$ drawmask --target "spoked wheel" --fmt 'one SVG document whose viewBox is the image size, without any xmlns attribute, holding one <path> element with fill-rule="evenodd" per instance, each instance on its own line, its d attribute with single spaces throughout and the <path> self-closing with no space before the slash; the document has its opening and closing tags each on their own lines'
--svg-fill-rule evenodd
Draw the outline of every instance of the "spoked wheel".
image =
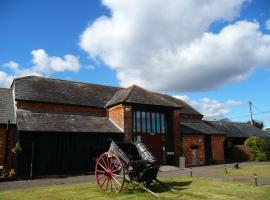
<svg viewBox="0 0 270 200">
<path fill-rule="evenodd" d="M 95 170 L 96 180 L 99 187 L 103 190 L 107 192 L 121 192 L 123 188 L 125 181 L 125 172 L 123 164 L 121 160 L 114 154 L 110 152 L 104 152 L 96 161 L 96 165 Z"/>
</svg>

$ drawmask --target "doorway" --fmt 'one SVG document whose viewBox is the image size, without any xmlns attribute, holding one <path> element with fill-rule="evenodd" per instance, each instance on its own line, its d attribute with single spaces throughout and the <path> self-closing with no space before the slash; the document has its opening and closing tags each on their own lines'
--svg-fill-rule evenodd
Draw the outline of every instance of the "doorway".
<svg viewBox="0 0 270 200">
<path fill-rule="evenodd" d="M 160 164 L 164 163 L 163 162 L 163 152 L 162 148 L 163 148 L 162 140 L 162 136 L 161 134 L 157 135 L 144 134 L 142 135 L 138 135 L 135 137 L 140 139 L 139 140 L 137 139 L 135 140 L 139 142 L 140 141 L 144 143 Z"/>
<path fill-rule="evenodd" d="M 212 160 L 212 148 L 211 135 L 205 135 L 204 139 L 205 153 L 205 160 L 206 164 L 210 164 Z"/>
</svg>

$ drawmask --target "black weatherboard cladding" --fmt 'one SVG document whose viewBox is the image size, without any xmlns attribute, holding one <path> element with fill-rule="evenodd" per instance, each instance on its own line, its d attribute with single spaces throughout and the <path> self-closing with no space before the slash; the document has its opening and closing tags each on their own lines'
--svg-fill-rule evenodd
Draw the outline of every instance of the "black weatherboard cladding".
<svg viewBox="0 0 270 200">
<path fill-rule="evenodd" d="M 17 173 L 20 176 L 29 177 L 31 169 L 31 165 L 32 151 L 33 153 L 33 176 L 47 175 L 51 174 L 55 175 L 66 174 L 80 174 L 93 172 L 96 158 L 102 153 L 108 150 L 111 138 L 115 141 L 122 141 L 122 134 L 110 134 L 106 133 L 102 134 L 94 133 L 90 134 L 78 133 L 74 134 L 66 133 L 44 133 L 36 134 L 24 132 L 20 132 L 20 141 L 23 151 L 19 154 L 18 163 L 19 163 Z"/>
</svg>

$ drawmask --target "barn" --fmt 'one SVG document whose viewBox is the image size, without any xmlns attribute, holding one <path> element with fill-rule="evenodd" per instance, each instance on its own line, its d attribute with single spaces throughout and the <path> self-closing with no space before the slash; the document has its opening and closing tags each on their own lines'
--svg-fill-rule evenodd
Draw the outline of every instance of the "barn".
<svg viewBox="0 0 270 200">
<path fill-rule="evenodd" d="M 264 132 L 248 125 L 244 126 L 237 125 L 241 130 L 241 134 L 231 128 L 232 124 L 222 124 L 203 120 L 203 115 L 184 101 L 165 94 L 150 91 L 135 85 L 125 88 L 47 78 L 35 76 L 27 76 L 14 79 L 10 89 L 0 89 L 0 166 L 10 169 L 14 168 L 18 175 L 24 177 L 51 175 L 89 173 L 93 171 L 96 158 L 102 152 L 107 150 L 112 139 L 119 142 L 130 142 L 143 141 L 155 156 L 161 164 L 179 165 L 179 155 L 184 155 L 186 159 L 186 166 L 198 165 L 212 163 L 224 163 L 226 154 L 226 145 L 231 141 L 243 143 L 243 139 L 251 135 L 263 135 Z M 19 147 L 20 151 L 14 151 L 14 147 Z"/>
</svg>

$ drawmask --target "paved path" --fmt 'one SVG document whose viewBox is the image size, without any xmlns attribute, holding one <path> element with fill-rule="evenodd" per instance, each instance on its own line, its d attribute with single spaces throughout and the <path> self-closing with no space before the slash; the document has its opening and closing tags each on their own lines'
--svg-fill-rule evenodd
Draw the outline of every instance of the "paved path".
<svg viewBox="0 0 270 200">
<path fill-rule="evenodd" d="M 93 175 L 83 175 L 81 176 L 74 176 L 63 178 L 49 178 L 29 180 L 25 180 L 6 182 L 0 182 L 0 191 L 3 190 L 20 189 L 38 187 L 44 187 L 56 185 L 73 184 L 77 183 L 81 183 L 94 182 L 96 177 Z M 224 169 L 224 165 L 211 165 L 213 166 L 208 166 L 196 167 L 192 168 L 192 173 L 194 177 L 204 177 L 216 179 L 225 180 L 238 181 L 247 183 L 254 184 L 253 178 L 249 178 L 241 176 L 242 177 L 236 177 L 221 175 L 212 172 L 212 170 L 217 169 Z M 174 167 L 168 166 L 163 166 L 157 176 L 160 178 L 169 177 L 167 178 L 173 177 L 190 176 L 190 168 L 180 169 Z M 270 185 L 270 179 L 265 179 L 258 177 L 258 185 Z M 270 162 L 263 162 L 259 163 L 249 162 L 240 163 L 240 167 L 243 166 L 248 166 L 256 164 L 256 165 L 261 164 L 270 164 Z M 227 164 L 226 167 L 232 167 L 234 164 Z"/>
<path fill-rule="evenodd" d="M 251 174 L 251 177 L 243 176 L 231 176 L 225 175 L 225 170 L 224 168 L 225 166 L 224 164 L 220 165 L 204 166 L 198 167 L 194 167 L 192 168 L 192 176 L 197 177 L 203 177 L 215 179 L 230 181 L 235 181 L 247 183 L 252 184 L 254 184 L 254 179 Z M 190 176 L 191 174 L 190 172 L 191 170 L 190 168 L 186 168 L 184 169 L 175 171 L 161 172 L 159 173 L 159 177 L 173 177 L 186 176 Z M 270 162 L 244 162 L 239 164 L 240 167 L 246 166 L 259 165 L 270 165 Z M 270 187 L 270 179 L 259 177 L 258 178 L 258 185 L 269 185 Z M 224 174 L 224 175 L 215 173 L 214 171 L 218 169 L 220 169 L 224 170 Z M 234 164 L 226 164 L 226 169 L 227 168 L 235 167 L 234 166 Z"/>
<path fill-rule="evenodd" d="M 198 168 L 192 168 L 194 169 L 194 173 L 197 173 L 197 176 L 212 178 L 216 179 L 227 180 L 242 182 L 252 184 L 254 184 L 254 179 L 252 173 L 250 177 L 246 176 L 229 176 L 225 174 L 225 169 L 224 167 L 229 168 L 234 167 L 234 164 L 225 164 L 227 165 L 222 164 L 224 165 L 219 165 L 207 166 L 201 167 L 197 169 Z M 263 165 L 270 165 L 270 162 L 244 162 L 239 164 L 240 168 L 244 166 Z M 262 177 L 258 177 L 258 184 L 261 185 L 270 185 L 270 179 L 267 179 Z M 219 169 L 224 170 L 224 175 L 215 173 L 213 171 L 217 169 Z"/>
<path fill-rule="evenodd" d="M 0 182 L 0 191 L 3 190 L 20 189 L 38 187 L 44 187 L 58 185 L 70 184 L 81 183 L 94 182 L 95 180 L 95 176 L 93 175 L 82 175 L 80 176 L 74 176 L 63 178 L 46 178 L 42 179 L 24 180 L 15 181 L 5 182 Z"/>
</svg>

